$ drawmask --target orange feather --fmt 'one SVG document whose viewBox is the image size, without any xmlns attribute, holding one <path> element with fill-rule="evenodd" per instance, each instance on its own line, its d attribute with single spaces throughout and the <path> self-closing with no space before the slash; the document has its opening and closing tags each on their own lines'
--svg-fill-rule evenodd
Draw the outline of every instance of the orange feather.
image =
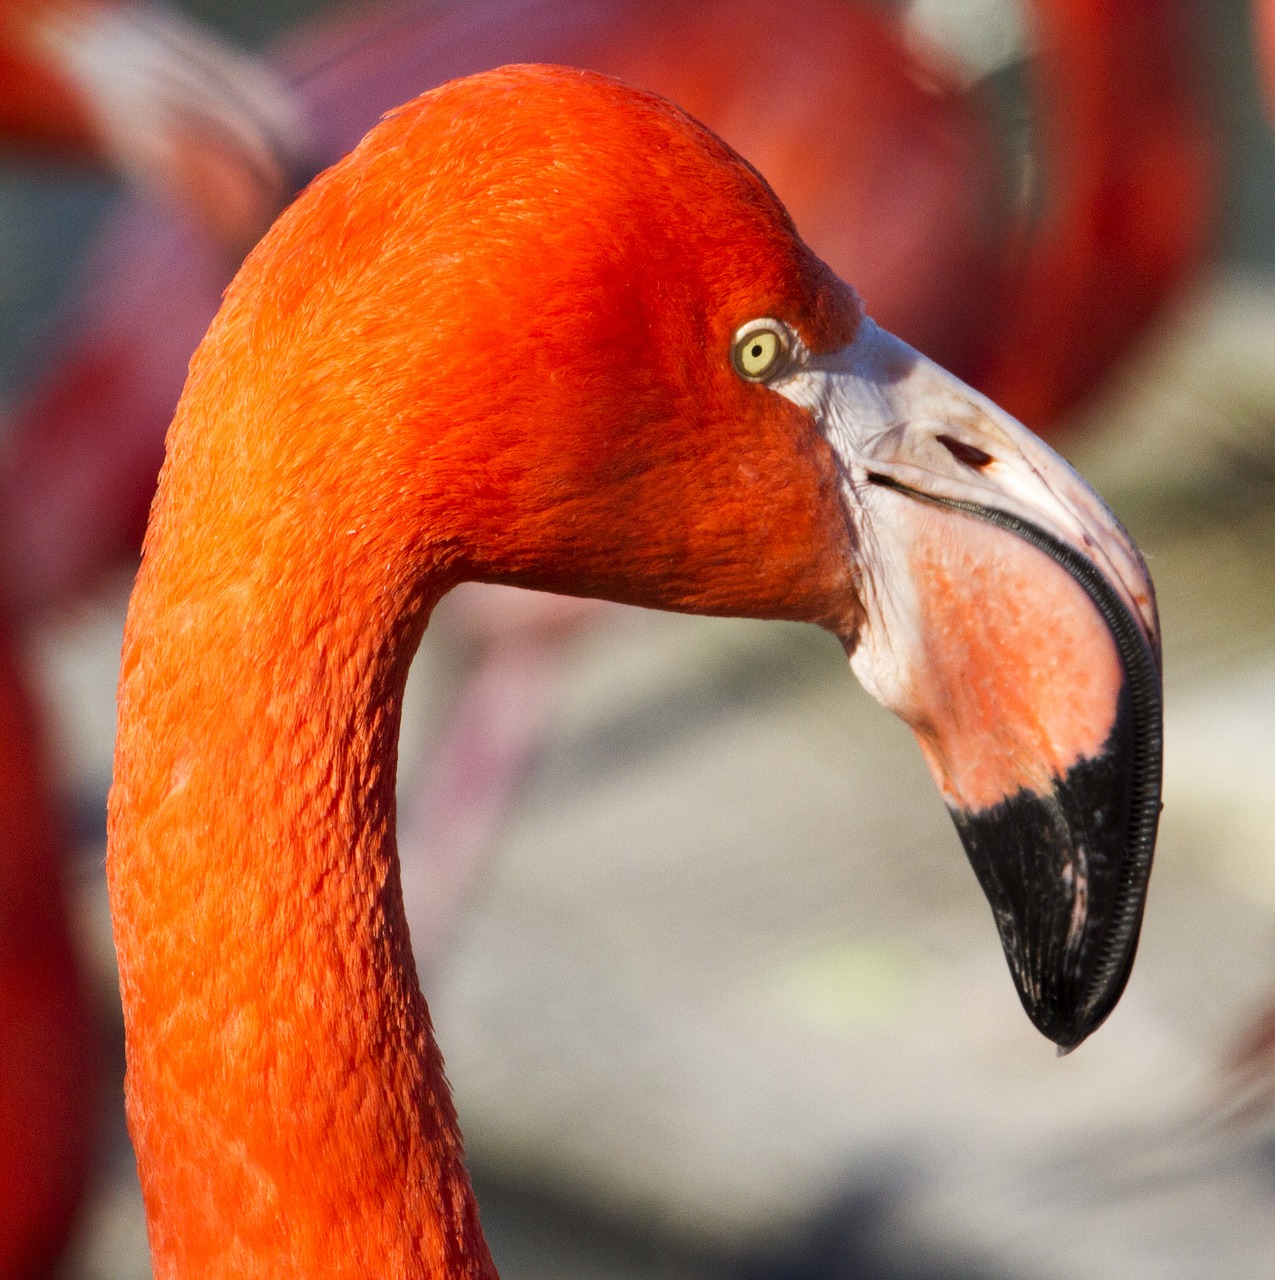
<svg viewBox="0 0 1275 1280">
<path fill-rule="evenodd" d="M 593 66 L 677 100 L 753 161 L 772 183 L 812 246 L 860 289 L 870 312 L 1045 431 L 1097 382 L 1177 292 L 1206 249 L 1212 173 L 1208 115 L 1197 91 L 1199 55 L 1183 25 L 1185 1 L 1033 0 L 1038 47 L 1030 62 L 1041 220 L 1016 219 L 982 100 L 959 89 L 952 67 L 912 43 L 896 18 L 847 0 L 795 0 L 779 30 L 768 0 L 640 4 L 625 0 L 471 0 L 443 6 L 417 2 L 330 16 L 288 41 L 277 60 L 304 98 L 330 159 L 349 149 L 383 111 L 421 88 L 511 59 Z M 48 373 L 15 408 L 0 484 L 12 593 L 23 609 L 45 607 L 92 582 L 105 566 L 136 552 L 172 412 L 191 351 L 210 320 L 228 276 L 227 264 L 154 209 L 132 208 L 99 247 L 97 283 L 69 319 Z"/>
<path fill-rule="evenodd" d="M 68 1238 L 88 1177 L 94 1146 L 97 1063 L 94 1026 L 71 938 L 65 889 L 65 838 L 53 804 L 36 713 L 24 688 L 7 599 L 0 621 L 0 1280 L 50 1275 Z M 108 0 L 0 0 L 0 143 L 23 156 L 130 168 L 116 129 L 127 113 L 106 114 L 87 86 L 94 75 L 108 79 L 117 106 L 124 88 L 150 91 L 146 76 L 171 65 L 172 49 L 163 45 L 181 23 L 147 28 L 154 13 Z M 195 204 L 207 194 L 228 240 L 241 246 L 273 216 L 285 191 L 253 151 L 253 130 L 225 127 L 217 145 L 172 181 Z M 203 99 L 174 76 L 189 112 L 182 124 L 198 133 L 219 111 L 239 125 L 234 93 L 255 91 L 255 79 L 230 55 L 223 67 L 212 58 L 214 91 Z M 128 34 L 146 34 L 161 53 L 139 68 L 127 63 Z M 184 180 L 211 171 L 228 178 L 242 177 L 243 200 L 234 201 L 235 182 L 211 194 Z M 156 123 L 142 111 L 127 121 L 140 136 Z M 173 156 L 146 150 L 140 170 L 157 157 L 160 169 Z M 192 60 L 200 49 L 197 38 L 181 49 Z"/>
</svg>

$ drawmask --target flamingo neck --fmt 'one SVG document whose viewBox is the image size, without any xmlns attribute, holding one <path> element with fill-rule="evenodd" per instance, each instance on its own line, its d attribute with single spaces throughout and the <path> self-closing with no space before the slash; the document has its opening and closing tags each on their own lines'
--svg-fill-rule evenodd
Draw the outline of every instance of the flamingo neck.
<svg viewBox="0 0 1275 1280">
<path fill-rule="evenodd" d="M 444 586 L 434 577 L 397 602 L 322 573 L 290 572 L 286 601 L 278 587 L 282 554 L 296 571 L 303 548 L 261 545 L 258 561 L 239 579 L 180 568 L 192 558 L 156 537 L 148 548 L 125 648 L 109 874 L 124 1003 L 128 1059 L 127 1100 L 157 1277 L 362 1275 L 494 1277 L 462 1157 L 456 1118 L 409 947 L 394 834 L 394 775 L 403 682 L 428 610 Z M 128 730 L 141 703 L 146 704 L 146 736 Z M 144 655 L 132 639 L 145 626 Z"/>
</svg>

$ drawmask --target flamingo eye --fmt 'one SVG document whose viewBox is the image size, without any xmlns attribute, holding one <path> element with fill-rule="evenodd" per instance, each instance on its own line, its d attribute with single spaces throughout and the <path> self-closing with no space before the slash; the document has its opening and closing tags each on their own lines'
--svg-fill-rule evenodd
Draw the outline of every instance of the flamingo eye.
<svg viewBox="0 0 1275 1280">
<path fill-rule="evenodd" d="M 750 322 L 737 331 L 732 348 L 732 364 L 739 375 L 747 381 L 761 381 L 774 376 L 783 371 L 789 363 L 791 344 L 786 327 L 776 320 L 766 318 Z"/>
</svg>

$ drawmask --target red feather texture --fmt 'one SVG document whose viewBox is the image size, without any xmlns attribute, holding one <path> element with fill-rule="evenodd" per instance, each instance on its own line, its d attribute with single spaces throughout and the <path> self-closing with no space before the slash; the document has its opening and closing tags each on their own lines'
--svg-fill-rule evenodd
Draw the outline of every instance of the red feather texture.
<svg viewBox="0 0 1275 1280">
<path fill-rule="evenodd" d="M 269 79 L 244 59 L 159 10 L 102 0 L 0 0 L 0 142 L 23 157 L 122 168 L 195 204 L 212 194 L 209 224 L 241 248 L 259 233 L 279 207 L 284 182 L 271 180 L 289 140 L 278 130 L 276 156 L 263 139 L 288 115 L 286 102 L 274 118 Z M 0 610 L 0 1280 L 19 1280 L 52 1274 L 86 1183 L 94 1145 L 93 1118 L 97 1103 L 95 1037 L 71 939 L 64 882 L 64 835 L 55 816 L 36 713 L 24 688 L 8 602 Z M 77 369 L 61 403 L 81 405 L 99 394 L 113 376 L 111 358 L 101 355 Z M 213 194 L 201 182 L 211 174 L 219 187 Z"/>
</svg>

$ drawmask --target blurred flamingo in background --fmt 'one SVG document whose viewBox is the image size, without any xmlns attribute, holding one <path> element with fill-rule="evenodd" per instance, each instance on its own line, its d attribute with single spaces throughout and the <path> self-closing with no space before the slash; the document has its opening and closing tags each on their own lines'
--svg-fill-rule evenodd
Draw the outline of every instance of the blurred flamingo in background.
<svg viewBox="0 0 1275 1280">
<path fill-rule="evenodd" d="M 0 146 L 29 158 L 102 164 L 192 211 L 202 228 L 237 261 L 264 231 L 293 189 L 308 151 L 304 121 L 292 97 L 266 68 L 168 8 L 127 0 L 0 0 Z"/>
<path fill-rule="evenodd" d="M 1258 67 L 1268 118 L 1275 128 L 1275 0 L 1253 0 L 1254 40 Z"/>
<path fill-rule="evenodd" d="M 1039 214 L 1019 221 L 981 356 L 968 372 L 977 386 L 1038 430 L 1056 429 L 1059 419 L 1093 389 L 1174 298 L 1209 249 L 1213 195 L 1214 139 L 1201 87 L 1205 77 L 1189 6 L 1177 0 L 1033 0 L 1035 46 L 1031 90 L 1040 187 Z"/>
<path fill-rule="evenodd" d="M 306 151 L 300 112 L 271 73 L 168 10 L 136 4 L 3 0 L 0 4 L 0 145 L 15 159 L 108 167 L 189 209 L 215 252 L 231 262 L 243 253 L 271 221 L 289 192 Z M 0 988 L 0 1280 L 25 1280 L 54 1271 L 87 1183 L 93 1153 L 97 1094 L 96 1034 L 72 941 L 64 882 L 65 837 L 52 800 L 42 732 L 23 677 L 8 605 L 0 605 Z"/>
<path fill-rule="evenodd" d="M 1275 997 L 1268 997 L 1265 1004 L 1232 1044 L 1222 1063 L 1220 1090 L 1223 1106 L 1241 1121 L 1264 1120 L 1275 1106 Z M 1275 0 L 1253 0 L 1252 14 L 1255 58 L 1268 121 L 1275 130 Z"/>
<path fill-rule="evenodd" d="M 1031 99 L 1036 143 L 1032 200 L 1016 198 L 985 97 L 969 90 L 961 67 L 917 40 L 898 10 L 838 0 L 793 0 L 780 25 L 766 0 L 640 3 L 635 0 L 476 0 L 443 6 L 416 2 L 328 16 L 282 45 L 275 63 L 304 98 L 324 161 L 336 160 L 390 106 L 440 81 L 511 61 L 561 62 L 603 70 L 671 97 L 720 133 L 765 174 L 815 251 L 860 289 L 870 313 L 986 390 L 1035 429 L 1048 431 L 1100 378 L 1170 299 L 1206 251 L 1212 145 L 1183 0 L 1035 0 Z M 69 316 L 45 377 L 17 407 L 0 481 L 8 593 L 26 615 L 49 607 L 95 581 L 103 568 L 135 553 L 187 360 L 214 312 L 228 273 L 225 262 L 168 214 L 138 203 L 123 212 L 96 250 L 96 282 Z M 589 608 L 541 601 L 475 608 L 475 596 L 453 613 L 474 651 L 471 686 L 444 737 L 451 746 L 428 767 L 433 860 L 406 875 L 442 876 L 429 923 L 417 920 L 416 943 L 428 953 L 438 928 L 532 754 L 565 638 L 597 615 Z M 404 849 L 413 846 L 413 804 L 404 810 Z"/>
<path fill-rule="evenodd" d="M 47 1275 L 62 1250 L 87 1181 L 92 1156 L 97 1095 L 97 1062 L 94 1027 L 71 938 L 64 884 L 64 838 L 51 797 L 39 725 L 7 629 L 0 632 L 0 872 L 0 1279 L 15 1280 Z"/>
</svg>

